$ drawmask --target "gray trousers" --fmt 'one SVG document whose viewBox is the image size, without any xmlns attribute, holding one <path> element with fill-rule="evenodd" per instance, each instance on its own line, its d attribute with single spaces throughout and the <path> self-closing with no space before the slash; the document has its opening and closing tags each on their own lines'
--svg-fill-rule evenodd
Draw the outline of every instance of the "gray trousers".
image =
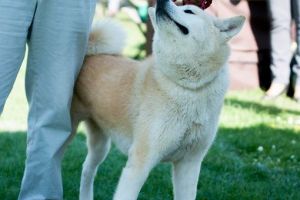
<svg viewBox="0 0 300 200">
<path fill-rule="evenodd" d="M 26 93 L 29 104 L 27 143 L 27 156 L 24 175 L 19 196 L 19 200 L 63 199 L 63 193 L 61 175 L 61 164 L 64 148 L 70 135 L 71 130 L 70 107 L 74 83 L 83 61 L 86 50 L 88 34 L 94 11 L 95 4 L 94 0 L 0 0 L 0 113 L 2 113 L 4 104 L 10 92 L 23 59 L 26 42 L 29 50 L 26 77 Z"/>
<path fill-rule="evenodd" d="M 296 75 L 296 85 L 300 85 L 300 0 L 269 0 L 269 5 L 271 17 L 271 46 L 272 50 L 271 57 L 272 60 L 271 65 L 271 69 L 273 76 L 273 82 L 285 84 L 289 84 L 290 70 L 291 56 L 291 34 L 290 36 L 291 28 L 291 13 L 293 12 L 296 24 L 297 32 L 296 38 L 298 46 L 295 53 L 296 64 L 293 66 L 293 70 Z"/>
</svg>

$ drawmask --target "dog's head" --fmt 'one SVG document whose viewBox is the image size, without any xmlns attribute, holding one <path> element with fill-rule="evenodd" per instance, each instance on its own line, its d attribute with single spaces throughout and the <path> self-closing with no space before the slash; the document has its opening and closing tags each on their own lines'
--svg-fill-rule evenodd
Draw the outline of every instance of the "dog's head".
<svg viewBox="0 0 300 200">
<path fill-rule="evenodd" d="M 158 0 L 157 3 L 156 8 L 149 8 L 149 13 L 155 32 L 153 42 L 153 50 L 156 61 L 161 66 L 164 73 L 171 78 L 177 78 L 172 76 L 178 76 L 178 70 L 183 71 L 193 71 L 195 81 L 197 81 L 198 73 L 200 73 L 205 76 L 210 72 L 216 71 L 222 67 L 227 60 L 229 52 L 227 42 L 235 35 L 239 32 L 245 20 L 242 16 L 230 18 L 224 20 L 218 19 L 206 13 L 198 7 L 193 5 L 177 6 L 170 0 Z M 182 79 L 184 77 L 176 77 Z"/>
</svg>

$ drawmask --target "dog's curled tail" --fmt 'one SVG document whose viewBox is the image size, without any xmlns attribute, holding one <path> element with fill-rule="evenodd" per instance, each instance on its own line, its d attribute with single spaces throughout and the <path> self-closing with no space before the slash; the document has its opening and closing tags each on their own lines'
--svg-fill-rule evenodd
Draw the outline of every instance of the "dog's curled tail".
<svg viewBox="0 0 300 200">
<path fill-rule="evenodd" d="M 122 52 L 125 45 L 126 37 L 126 33 L 122 26 L 118 23 L 115 21 L 111 19 L 104 19 L 97 22 L 92 26 L 92 30 L 90 34 L 89 39 L 87 54 L 88 55 L 108 54 L 113 55 L 120 55 Z"/>
</svg>

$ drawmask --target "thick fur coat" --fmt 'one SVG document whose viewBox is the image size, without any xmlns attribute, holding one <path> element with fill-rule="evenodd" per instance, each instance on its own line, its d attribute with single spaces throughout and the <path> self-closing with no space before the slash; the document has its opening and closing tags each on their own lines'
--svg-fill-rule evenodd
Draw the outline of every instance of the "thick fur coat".
<svg viewBox="0 0 300 200">
<path fill-rule="evenodd" d="M 219 117 L 228 84 L 228 71 L 226 63 L 229 55 L 228 40 L 240 31 L 245 17 L 238 17 L 222 20 L 210 16 L 196 6 L 177 6 L 170 1 L 158 0 L 157 8 L 150 8 L 149 12 L 155 31 L 153 43 L 153 57 L 141 62 L 130 60 L 119 55 L 124 42 L 124 31 L 112 22 L 103 22 L 95 26 L 90 38 L 90 47 L 76 85 L 72 107 L 72 113 L 74 133 L 80 121 L 85 121 L 88 128 L 87 138 L 88 154 L 84 163 L 81 180 L 80 195 L 81 200 L 93 200 L 93 182 L 98 166 L 105 158 L 109 150 L 111 141 L 124 153 L 128 155 L 128 160 L 123 170 L 113 200 L 132 200 L 137 199 L 139 192 L 152 168 L 162 161 L 173 162 L 173 172 L 174 200 L 195 200 L 197 191 L 197 186 L 201 163 L 216 135 Z"/>
</svg>

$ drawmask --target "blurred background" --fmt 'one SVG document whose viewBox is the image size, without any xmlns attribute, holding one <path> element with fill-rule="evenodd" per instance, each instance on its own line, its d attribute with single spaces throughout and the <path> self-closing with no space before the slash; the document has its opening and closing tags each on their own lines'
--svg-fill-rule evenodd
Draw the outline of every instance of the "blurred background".
<svg viewBox="0 0 300 200">
<path fill-rule="evenodd" d="M 207 12 L 218 17 L 223 18 L 239 15 L 245 15 L 247 20 L 240 34 L 230 42 L 231 54 L 229 61 L 230 71 L 230 90 L 226 98 L 221 118 L 221 123 L 217 139 L 204 162 L 199 184 L 199 199 L 288 199 L 295 200 L 300 198 L 300 104 L 293 100 L 295 74 L 291 73 L 291 83 L 288 89 L 287 94 L 273 100 L 263 101 L 264 91 L 270 87 L 272 77 L 270 68 L 271 58 L 270 32 L 271 26 L 269 13 L 266 0 L 215 0 Z M 26 119 L 28 108 L 25 95 L 24 82 L 26 63 L 26 55 L 23 64 L 12 92 L 9 97 L 0 120 L 0 189 L 0 199 L 16 199 L 24 167 L 26 139 Z M 124 51 L 125 56 L 135 59 L 142 59 L 151 54 L 151 45 L 153 30 L 147 16 L 147 7 L 155 4 L 154 0 L 104 0 L 97 3 L 95 21 L 105 17 L 112 17 L 119 21 L 128 32 L 127 46 Z M 63 164 L 64 176 L 65 199 L 77 199 L 81 166 L 86 152 L 85 139 L 80 133 L 68 150 Z M 108 159 L 100 168 L 95 184 L 103 189 L 95 191 L 95 199 L 110 199 L 114 190 L 118 177 L 126 158 L 113 148 Z M 169 170 L 170 166 L 166 164 L 162 164 L 154 170 L 142 191 L 140 199 L 171 199 L 172 189 Z M 290 36 L 295 40 L 295 26 L 293 22 Z M 291 51 L 295 51 L 297 43 L 291 42 Z M 84 128 L 80 127 L 80 132 L 84 134 Z M 164 184 L 164 188 L 158 187 Z"/>
</svg>

